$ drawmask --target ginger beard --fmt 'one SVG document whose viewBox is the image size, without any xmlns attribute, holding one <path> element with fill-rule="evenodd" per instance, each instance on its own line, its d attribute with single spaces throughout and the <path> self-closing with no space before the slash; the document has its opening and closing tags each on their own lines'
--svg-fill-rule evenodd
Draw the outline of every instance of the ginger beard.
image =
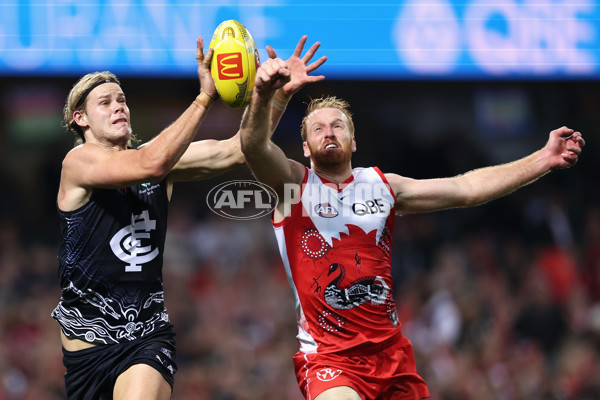
<svg viewBox="0 0 600 400">
<path fill-rule="evenodd" d="M 326 168 L 329 167 L 333 167 L 342 166 L 350 163 L 352 156 L 352 137 L 344 143 L 341 143 L 336 140 L 330 140 L 326 143 L 333 143 L 337 145 L 337 148 L 325 149 L 322 143 L 316 144 L 307 141 L 306 144 L 310 152 L 310 158 L 313 165 Z"/>
<path fill-rule="evenodd" d="M 314 111 L 309 117 L 308 130 L 304 144 L 304 152 L 306 157 L 310 157 L 312 165 L 322 168 L 332 168 L 337 169 L 349 165 L 351 160 L 352 154 L 356 148 L 353 134 L 349 132 L 349 124 L 346 115 L 337 109 L 331 108 L 322 108 Z"/>
</svg>

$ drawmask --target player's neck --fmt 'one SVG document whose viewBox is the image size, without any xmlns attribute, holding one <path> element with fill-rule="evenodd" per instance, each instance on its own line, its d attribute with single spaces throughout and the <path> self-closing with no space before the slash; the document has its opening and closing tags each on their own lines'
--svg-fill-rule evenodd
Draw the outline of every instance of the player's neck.
<svg viewBox="0 0 600 400">
<path fill-rule="evenodd" d="M 89 130 L 85 134 L 86 141 L 84 142 L 103 148 L 107 150 L 115 151 L 126 150 L 128 143 L 130 139 L 130 135 L 124 135 L 94 134 Z"/>
<path fill-rule="evenodd" d="M 352 176 L 352 167 L 350 163 L 344 163 L 344 165 L 333 165 L 321 166 L 313 164 L 311 165 L 311 169 L 319 176 L 326 179 L 331 182 L 338 184 L 342 183 Z"/>
</svg>

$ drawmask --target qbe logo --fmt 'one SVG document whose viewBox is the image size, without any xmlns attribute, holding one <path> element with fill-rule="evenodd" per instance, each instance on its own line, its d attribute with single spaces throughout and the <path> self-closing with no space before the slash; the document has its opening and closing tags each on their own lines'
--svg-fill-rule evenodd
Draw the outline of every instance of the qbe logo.
<svg viewBox="0 0 600 400">
<path fill-rule="evenodd" d="M 256 181 L 248 180 L 236 180 L 222 183 L 210 190 L 207 196 L 207 205 L 216 214 L 229 219 L 245 220 L 254 219 L 270 214 L 277 204 L 278 200 L 277 194 L 268 186 Z"/>
</svg>

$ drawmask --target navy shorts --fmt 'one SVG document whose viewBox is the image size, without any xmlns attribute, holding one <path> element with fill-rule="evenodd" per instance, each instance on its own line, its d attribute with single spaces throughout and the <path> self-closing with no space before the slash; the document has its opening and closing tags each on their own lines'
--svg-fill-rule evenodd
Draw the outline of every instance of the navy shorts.
<svg viewBox="0 0 600 400">
<path fill-rule="evenodd" d="M 175 334 L 171 326 L 130 342 L 116 344 L 100 345 L 77 351 L 68 351 L 63 348 L 63 363 L 66 367 L 65 382 L 68 400 L 86 400 L 90 399 L 101 400 L 111 400 L 116 379 L 131 366 L 137 364 L 146 364 L 159 371 L 173 389 L 174 375 L 177 369 L 175 358 Z"/>
</svg>

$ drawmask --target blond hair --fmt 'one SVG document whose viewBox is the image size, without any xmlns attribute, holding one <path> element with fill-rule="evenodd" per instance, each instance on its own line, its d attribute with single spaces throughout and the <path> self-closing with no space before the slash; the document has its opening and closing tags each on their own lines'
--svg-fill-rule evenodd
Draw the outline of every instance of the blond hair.
<svg viewBox="0 0 600 400">
<path fill-rule="evenodd" d="M 63 122 L 67 131 L 71 131 L 75 137 L 75 145 L 85 143 L 84 130 L 74 121 L 73 116 L 76 111 L 84 111 L 87 103 L 87 95 L 98 85 L 105 82 L 112 82 L 120 85 L 119 79 L 112 73 L 108 71 L 90 73 L 80 78 L 70 91 L 63 110 L 64 121 Z M 135 139 L 132 134 L 133 141 Z"/>
<path fill-rule="evenodd" d="M 354 125 L 351 112 L 349 110 L 350 106 L 348 102 L 342 99 L 340 99 L 334 96 L 327 96 L 316 99 L 312 99 L 308 105 L 305 114 L 305 116 L 302 121 L 301 134 L 304 141 L 306 141 L 308 128 L 308 119 L 311 113 L 319 109 L 328 108 L 332 108 L 340 110 L 347 118 L 348 122 L 348 128 L 351 136 L 354 136 Z"/>
</svg>

